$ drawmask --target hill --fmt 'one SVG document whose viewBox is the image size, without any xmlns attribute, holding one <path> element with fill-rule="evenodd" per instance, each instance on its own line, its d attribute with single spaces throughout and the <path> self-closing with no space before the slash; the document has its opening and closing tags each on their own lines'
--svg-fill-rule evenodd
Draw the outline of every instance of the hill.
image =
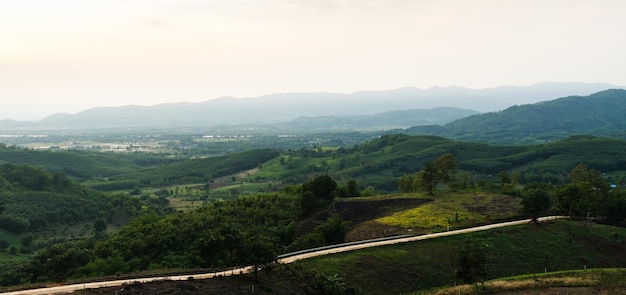
<svg viewBox="0 0 626 295">
<path fill-rule="evenodd" d="M 549 141 L 573 135 L 589 135 L 623 137 L 626 131 L 626 123 L 623 119 L 623 115 L 626 111 L 626 90 L 620 89 L 611 89 L 585 96 L 571 96 L 533 104 L 513 106 L 501 111 L 475 115 L 460 119 L 444 125 L 440 128 L 418 126 L 406 130 L 406 134 L 432 134 L 460 140 L 482 141 L 494 143 L 533 143 Z"/>
<path fill-rule="evenodd" d="M 340 283 L 348 294 L 403 294 L 413 292 L 420 295 L 439 286 L 451 286 L 458 282 L 454 275 L 460 248 L 466 241 L 489 246 L 490 268 L 490 277 L 507 276 L 523 273 L 532 282 L 525 285 L 516 285 L 515 292 L 537 292 L 532 294 L 579 294 L 571 292 L 598 290 L 624 291 L 623 276 L 625 270 L 595 270 L 581 271 L 586 267 L 611 266 L 626 266 L 623 254 L 626 231 L 621 228 L 565 221 L 535 227 L 526 225 L 404 244 L 363 250 L 314 258 L 283 267 L 274 267 L 261 272 L 256 283 L 253 275 L 248 275 L 191 281 L 168 281 L 143 284 L 129 284 L 123 289 L 130 294 L 156 293 L 165 290 L 179 294 L 192 294 L 216 292 L 227 292 L 231 294 L 248 294 L 255 284 L 255 294 L 328 294 L 334 283 Z M 119 291 L 120 287 L 77 291 L 76 294 L 107 294 Z M 503 293 L 498 293 L 498 286 L 485 285 L 490 294 L 510 294 L 510 288 Z M 551 272 L 560 269 L 581 269 L 576 273 L 553 273 L 543 274 L 546 270 Z M 469 291 L 473 289 L 465 287 L 433 294 L 456 294 L 460 291 Z M 558 285 L 558 278 L 576 278 L 576 284 L 571 281 Z M 544 293 L 549 291 L 560 291 L 560 293 Z"/>
<path fill-rule="evenodd" d="M 530 145 L 496 145 L 452 140 L 435 136 L 412 136 L 395 134 L 387 135 L 350 148 L 318 147 L 314 149 L 286 150 L 263 149 L 229 153 L 222 156 L 190 159 L 172 158 L 167 155 L 139 153 L 115 154 L 86 151 L 40 151 L 0 146 L 0 163 L 10 163 L 34 165 L 55 173 L 61 172 L 90 186 L 104 191 L 131 190 L 137 187 L 160 187 L 174 185 L 206 183 L 226 176 L 230 185 L 237 185 L 236 190 L 243 190 L 242 183 L 257 183 L 263 187 L 255 186 L 253 193 L 268 187 L 268 182 L 279 184 L 295 184 L 304 182 L 311 175 L 327 173 L 341 183 L 351 179 L 357 180 L 361 188 L 369 187 L 379 192 L 392 192 L 398 190 L 398 179 L 405 174 L 413 174 L 423 169 L 424 163 L 433 160 L 446 153 L 451 153 L 457 160 L 459 169 L 463 172 L 472 172 L 475 181 L 495 175 L 502 171 L 519 171 L 522 183 L 549 180 L 556 184 L 567 180 L 569 171 L 581 163 L 613 177 L 610 181 L 620 181 L 620 171 L 626 170 L 626 156 L 622 151 L 625 140 L 588 136 L 574 136 L 549 143 Z M 254 168 L 261 168 L 250 172 Z"/>
<path fill-rule="evenodd" d="M 296 263 L 307 269 L 313 269 L 326 275 L 340 274 L 346 284 L 360 290 L 365 294 L 395 294 L 422 291 L 441 286 L 450 286 L 463 281 L 455 277 L 461 248 L 468 242 L 485 247 L 489 262 L 489 273 L 486 279 L 549 271 L 626 266 L 625 248 L 626 229 L 608 226 L 567 221 L 559 221 L 552 224 L 543 224 L 539 226 L 524 225 L 464 235 L 454 236 L 398 245 L 366 249 L 348 253 L 318 257 Z"/>
<path fill-rule="evenodd" d="M 322 130 L 387 130 L 401 128 L 406 128 L 417 125 L 421 125 L 444 124 L 465 117 L 476 114 L 478 112 L 465 109 L 461 109 L 449 107 L 439 107 L 431 109 L 421 109 L 390 111 L 371 115 L 335 116 L 305 117 L 301 117 L 291 121 L 278 124 L 273 126 L 278 127 L 284 130 L 300 130 L 308 132 Z"/>
<path fill-rule="evenodd" d="M 587 136 L 574 137 L 545 144 L 525 146 L 515 146 L 495 145 L 449 140 L 441 137 L 427 136 L 387 135 L 351 149 L 337 151 L 334 159 L 331 153 L 315 155 L 317 163 L 328 162 L 327 166 L 320 165 L 311 167 L 306 161 L 299 163 L 300 158 L 296 155 L 290 156 L 283 167 L 289 171 L 284 175 L 298 175 L 306 171 L 313 172 L 322 172 L 328 170 L 333 177 L 342 180 L 354 178 L 364 185 L 385 191 L 397 190 L 397 179 L 404 174 L 412 174 L 423 169 L 425 162 L 431 161 L 446 153 L 451 153 L 457 160 L 459 169 L 473 172 L 474 177 L 487 177 L 503 171 L 520 171 L 524 183 L 549 179 L 559 184 L 567 177 L 567 173 L 577 165 L 583 163 L 594 169 L 607 173 L 626 169 L 626 157 L 621 148 L 626 142 L 622 140 Z"/>
<path fill-rule="evenodd" d="M 520 87 L 507 86 L 484 89 L 472 89 L 454 86 L 448 87 L 434 87 L 427 89 L 407 88 L 385 91 L 361 91 L 348 94 L 324 93 L 295 93 L 275 94 L 251 98 L 224 97 L 197 103 L 175 103 L 146 106 L 101 107 L 90 109 L 74 114 L 55 114 L 34 123 L 30 122 L 0 121 L 0 128 L 5 130 L 94 129 L 132 127 L 176 128 L 194 126 L 227 126 L 231 125 L 284 123 L 303 117 L 356 116 L 370 115 L 401 110 L 422 109 L 431 109 L 441 107 L 451 107 L 463 109 L 470 109 L 481 112 L 500 110 L 514 104 L 532 103 L 566 95 L 584 95 L 615 87 L 607 84 L 561 83 L 541 83 L 530 86 Z"/>
</svg>

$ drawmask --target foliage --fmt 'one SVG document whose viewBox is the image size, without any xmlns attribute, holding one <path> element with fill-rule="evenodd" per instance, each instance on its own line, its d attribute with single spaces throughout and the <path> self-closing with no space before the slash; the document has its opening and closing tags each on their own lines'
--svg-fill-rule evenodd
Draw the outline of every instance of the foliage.
<svg viewBox="0 0 626 295">
<path fill-rule="evenodd" d="M 59 173 L 52 174 L 35 167 L 10 164 L 0 165 L 0 179 L 5 179 L 11 185 L 0 190 L 0 203 L 5 208 L 0 216 L 0 227 L 16 233 L 45 230 L 51 226 L 59 224 L 72 225 L 88 221 L 92 221 L 99 217 L 108 220 L 115 214 L 125 213 L 132 215 L 140 213 L 142 206 L 146 205 L 155 206 L 139 199 L 135 199 L 120 195 L 106 195 L 83 187 L 72 181 L 64 175 Z"/>
<path fill-rule="evenodd" d="M 109 238 L 96 244 L 94 250 L 94 260 L 76 271 L 82 275 L 104 275 L 145 270 L 151 268 L 183 267 L 220 267 L 252 263 L 257 264 L 271 262 L 281 246 L 286 246 L 292 243 L 295 237 L 295 225 L 293 221 L 298 217 L 297 198 L 292 196 L 275 194 L 246 197 L 224 202 L 214 202 L 195 210 L 162 217 L 151 215 L 138 219 Z M 106 264 L 110 266 L 102 269 L 98 266 Z"/>
<path fill-rule="evenodd" d="M 463 244 L 459 251 L 459 263 L 458 268 L 456 271 L 456 276 L 462 279 L 466 283 L 471 283 L 482 282 L 489 275 L 489 262 L 488 253 L 489 247 L 488 245 L 480 244 L 470 240 L 466 240 Z"/>
<path fill-rule="evenodd" d="M 414 175 L 423 168 L 425 163 L 449 153 L 456 159 L 458 170 L 471 172 L 473 182 L 494 183 L 490 177 L 504 171 L 511 173 L 511 182 L 517 184 L 537 182 L 567 183 L 570 179 L 568 172 L 580 164 L 585 164 L 588 168 L 607 174 L 626 170 L 626 156 L 623 152 L 624 140 L 587 136 L 576 136 L 543 144 L 510 146 L 456 141 L 434 136 L 411 136 L 399 134 L 390 134 L 350 148 L 345 147 L 332 149 L 316 148 L 305 148 L 298 150 L 252 150 L 240 153 L 228 153 L 218 156 L 188 159 L 172 157 L 168 154 L 147 155 L 143 153 L 114 154 L 91 152 L 36 151 L 4 146 L 2 150 L 8 161 L 31 163 L 53 173 L 64 173 L 73 178 L 80 178 L 89 187 L 105 191 L 130 190 L 149 186 L 158 187 L 185 184 L 207 184 L 217 178 L 259 167 L 260 171 L 250 174 L 247 181 L 267 184 L 270 180 L 277 186 L 284 184 L 300 184 L 308 180 L 310 175 L 328 175 L 340 184 L 351 180 L 358 181 L 359 188 L 379 192 L 393 192 L 399 190 L 399 181 L 403 175 Z M 402 188 L 404 192 L 414 191 L 411 186 L 417 184 L 405 181 Z M 351 194 L 341 187 L 336 192 L 342 196 Z M 0 179 L 0 187 L 12 185 L 10 181 Z M 456 187 L 456 182 L 450 182 L 448 187 Z"/>
<path fill-rule="evenodd" d="M 356 180 L 354 179 L 349 179 L 344 186 L 341 186 L 337 188 L 337 195 L 342 198 L 349 197 L 358 197 L 362 194 L 359 190 L 359 186 Z"/>
<path fill-rule="evenodd" d="M 373 248 L 324 256 L 305 260 L 295 263 L 309 269 L 313 269 L 326 274 L 341 273 L 347 285 L 357 286 L 369 294 L 395 294 L 421 291 L 442 286 L 450 286 L 460 282 L 454 273 L 459 267 L 459 249 L 468 238 L 475 245 L 488 245 L 489 274 L 483 279 L 488 279 L 548 271 L 606 267 L 623 267 L 626 263 L 623 253 L 626 249 L 626 229 L 612 226 L 566 221 L 558 221 L 553 223 L 536 226 L 523 225 L 467 234 Z"/>
<path fill-rule="evenodd" d="M 545 187 L 538 186 L 538 187 L 526 187 L 522 193 L 522 212 L 529 215 L 534 223 L 537 223 L 537 219 L 549 209 L 552 205 L 551 200 Z"/>
<path fill-rule="evenodd" d="M 345 238 L 348 232 L 350 226 L 350 222 L 343 221 L 337 214 L 335 214 L 327 219 L 325 223 L 322 224 L 315 228 L 315 232 L 319 233 L 324 239 L 326 245 L 338 244 L 345 242 Z"/>
<path fill-rule="evenodd" d="M 342 294 L 346 291 L 347 288 L 343 278 L 337 274 L 332 274 L 334 275 L 327 276 L 323 276 L 323 279 L 321 283 L 320 283 L 323 290 L 329 294 L 337 295 Z"/>
<path fill-rule="evenodd" d="M 326 175 L 320 175 L 306 182 L 302 186 L 302 190 L 305 192 L 309 191 L 313 193 L 317 197 L 324 200 L 330 200 L 334 199 L 335 195 L 335 191 L 337 188 L 337 183 L 330 176 Z"/>
<path fill-rule="evenodd" d="M 569 174 L 570 177 L 574 183 L 586 183 L 597 189 L 603 190 L 604 191 L 608 190 L 608 184 L 604 180 L 601 173 L 594 169 L 589 169 L 586 165 L 581 163 L 572 169 Z"/>
<path fill-rule="evenodd" d="M 301 206 L 301 211 L 303 216 L 308 216 L 320 207 L 321 203 L 320 201 L 314 193 L 310 191 L 307 191 L 302 193 L 301 201 L 300 202 Z"/>
<path fill-rule="evenodd" d="M 433 130 L 437 135 L 460 140 L 467 140 L 509 144 L 520 143 L 536 143 L 548 140 L 560 139 L 569 136 L 581 134 L 590 134 L 598 136 L 610 135 L 615 136 L 622 134 L 626 126 L 622 116 L 626 108 L 626 91 L 622 89 L 611 89 L 583 97 L 573 96 L 529 105 L 513 106 L 501 111 L 475 115 L 460 119 L 447 124 L 441 128 L 425 130 L 425 128 L 418 126 L 407 131 L 411 134 L 433 134 Z"/>
<path fill-rule="evenodd" d="M 208 182 L 211 178 L 224 176 L 254 168 L 269 160 L 278 156 L 278 151 L 272 150 L 251 150 L 239 153 L 200 159 L 192 159 L 167 165 L 148 168 L 130 173 L 117 175 L 109 178 L 113 181 L 127 180 L 135 180 L 145 185 L 160 186 L 158 185 L 189 183 Z"/>
</svg>

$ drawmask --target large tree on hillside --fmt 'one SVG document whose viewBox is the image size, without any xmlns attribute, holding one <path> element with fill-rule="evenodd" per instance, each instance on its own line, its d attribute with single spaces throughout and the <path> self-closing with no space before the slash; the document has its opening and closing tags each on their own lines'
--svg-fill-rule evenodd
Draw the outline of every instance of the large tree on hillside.
<svg viewBox="0 0 626 295">
<path fill-rule="evenodd" d="M 457 165 L 456 158 L 451 153 L 447 153 L 434 160 L 424 163 L 424 169 L 417 174 L 416 180 L 419 181 L 420 185 L 427 190 L 429 194 L 433 194 L 434 188 L 440 183 L 449 183 L 453 178 Z"/>
<path fill-rule="evenodd" d="M 447 153 L 434 160 L 434 164 L 437 170 L 438 175 L 441 182 L 446 183 L 450 182 L 454 177 L 456 171 L 457 165 L 457 160 L 451 153 Z"/>
<path fill-rule="evenodd" d="M 337 184 L 330 176 L 326 175 L 321 175 L 317 177 L 304 183 L 302 187 L 303 192 L 309 191 L 315 194 L 318 198 L 323 199 L 330 200 L 334 199 L 335 195 L 335 191 L 337 188 Z"/>
<path fill-rule="evenodd" d="M 599 189 L 605 192 L 608 188 L 608 183 L 603 179 L 602 175 L 599 171 L 592 169 L 588 168 L 585 164 L 579 164 L 574 168 L 570 171 L 569 175 L 574 183 L 587 183 L 594 187 L 595 189 Z"/>
<path fill-rule="evenodd" d="M 243 255 L 241 255 L 241 262 L 253 265 L 254 269 L 254 280 L 256 284 L 258 281 L 258 271 L 260 267 L 266 264 L 274 262 L 276 260 L 278 251 L 277 248 L 277 240 L 268 233 L 263 233 L 261 229 L 254 229 L 245 235 L 243 242 L 240 246 L 240 250 Z"/>
<path fill-rule="evenodd" d="M 556 199 L 558 203 L 558 209 L 565 211 L 571 217 L 580 216 L 587 213 L 591 209 L 586 206 L 591 202 L 585 201 L 593 196 L 594 192 L 593 188 L 587 183 L 570 183 L 556 188 Z"/>
<path fill-rule="evenodd" d="M 544 188 L 536 187 L 525 189 L 522 193 L 522 209 L 523 213 L 530 215 L 532 222 L 536 224 L 538 221 L 538 217 L 545 213 L 551 207 L 552 203 L 547 190 Z"/>
</svg>

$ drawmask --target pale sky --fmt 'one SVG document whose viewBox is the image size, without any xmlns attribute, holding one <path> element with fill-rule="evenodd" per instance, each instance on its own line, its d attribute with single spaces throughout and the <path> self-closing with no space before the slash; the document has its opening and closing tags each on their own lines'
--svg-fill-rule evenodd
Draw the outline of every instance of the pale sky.
<svg viewBox="0 0 626 295">
<path fill-rule="evenodd" d="M 249 97 L 282 92 L 331 92 L 348 93 L 360 90 L 386 90 L 409 86 L 423 88 L 454 85 L 477 88 L 511 85 L 523 86 L 545 81 L 626 84 L 626 0 L 457 0 L 143 0 L 0 0 L 0 119 L 37 120 L 57 112 L 75 113 L 94 106 L 145 105 L 182 101 L 197 102 L 224 96 Z"/>
</svg>

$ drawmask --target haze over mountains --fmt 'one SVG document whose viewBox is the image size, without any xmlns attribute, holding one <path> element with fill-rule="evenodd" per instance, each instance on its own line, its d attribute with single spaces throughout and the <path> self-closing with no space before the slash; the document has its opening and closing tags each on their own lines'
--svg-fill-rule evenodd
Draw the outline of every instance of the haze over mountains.
<svg viewBox="0 0 626 295">
<path fill-rule="evenodd" d="M 585 95 L 612 88 L 623 88 L 609 84 L 565 83 L 551 83 L 547 82 L 524 87 L 508 86 L 483 89 L 472 89 L 461 87 L 404 88 L 386 91 L 362 91 L 349 94 L 321 93 L 296 93 L 276 94 L 250 98 L 240 98 L 226 97 L 195 103 L 184 102 L 144 106 L 101 107 L 89 109 L 75 114 L 55 114 L 36 122 L 21 122 L 10 120 L 0 121 L 0 128 L 6 130 L 99 129 L 104 128 L 151 127 L 155 128 L 252 124 L 274 125 L 283 123 L 295 127 L 318 126 L 322 128 L 340 127 L 345 128 L 405 128 L 421 125 L 442 125 L 481 112 L 491 112 L 501 110 L 513 105 L 529 104 L 574 95 Z"/>
</svg>

